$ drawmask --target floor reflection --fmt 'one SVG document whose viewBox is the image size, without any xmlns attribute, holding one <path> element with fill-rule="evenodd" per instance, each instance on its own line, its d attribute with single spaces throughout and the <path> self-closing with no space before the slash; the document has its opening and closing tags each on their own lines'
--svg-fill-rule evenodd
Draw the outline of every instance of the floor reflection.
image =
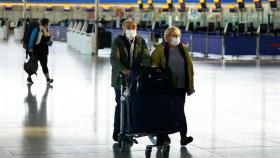
<svg viewBox="0 0 280 158">
<path fill-rule="evenodd" d="M 46 87 L 43 74 L 40 70 L 32 85 L 26 85 L 26 75 L 22 68 L 25 53 L 21 46 L 12 39 L 7 42 L 0 42 L 0 101 L 0 157 L 7 158 L 139 158 L 145 157 L 145 146 L 150 143 L 149 139 L 139 138 L 139 145 L 133 145 L 131 152 L 120 153 L 117 148 L 113 153 L 112 146 L 113 142 L 112 138 L 114 109 L 115 105 L 114 98 L 114 90 L 110 87 L 111 67 L 109 56 L 104 57 L 99 55 L 90 56 L 82 55 L 68 48 L 66 43 L 56 43 L 50 48 L 49 67 L 51 74 L 55 79 L 55 88 Z M 280 61 L 270 61 L 253 62 L 245 61 L 202 60 L 194 59 L 196 93 L 190 97 L 187 97 L 185 109 L 189 129 L 188 134 L 193 136 L 195 140 L 187 149 L 180 147 L 180 134 L 170 135 L 172 141 L 169 158 L 219 158 L 223 157 L 238 158 L 246 156 L 246 158 L 278 158 L 280 154 L 280 124 L 280 105 Z M 160 152 L 153 148 L 151 158 L 160 158 Z"/>
<path fill-rule="evenodd" d="M 144 157 L 145 153 L 145 151 L 137 151 L 140 153 L 136 154 L 135 153 L 135 151 L 131 151 L 124 152 L 119 151 L 119 148 L 118 143 L 114 143 L 113 146 L 114 158 L 133 158 L 137 157 L 138 158 L 137 156 L 141 155 L 141 157 Z M 181 147 L 180 150 L 180 158 L 193 158 L 192 154 L 190 153 L 186 147 Z M 156 148 L 153 148 L 151 157 L 160 158 L 166 158 L 163 154 L 161 150 L 157 150 Z M 167 156 L 167 157 L 172 158 L 173 155 L 176 155 L 178 154 L 174 153 L 176 154 L 172 153 L 174 154 L 172 155 L 168 154 L 169 156 Z M 134 153 L 132 157 L 132 155 L 131 152 L 133 152 Z"/>
<path fill-rule="evenodd" d="M 28 107 L 26 116 L 25 123 L 24 122 L 25 127 L 46 127 L 47 125 L 47 100 L 49 91 L 52 87 L 51 85 L 47 85 L 45 91 L 43 95 L 42 100 L 39 107 L 38 106 L 36 95 L 32 94 L 32 90 L 31 89 L 32 85 L 28 84 L 27 87 L 28 91 L 27 96 L 26 96 L 24 101 L 27 105 L 27 107 Z"/>
<path fill-rule="evenodd" d="M 114 143 L 113 146 L 114 158 L 132 158 L 131 152 L 130 151 L 124 152 L 119 151 L 119 147 L 118 143 Z"/>
<path fill-rule="evenodd" d="M 47 119 L 47 103 L 49 91 L 52 87 L 51 85 L 47 85 L 41 100 L 40 104 L 38 104 L 37 98 L 36 94 L 32 94 L 32 85 L 27 85 L 27 95 L 24 100 L 25 105 L 26 103 L 27 109 L 26 114 L 24 122 L 23 141 L 23 146 L 26 148 L 23 148 L 23 157 L 27 158 L 27 157 L 31 156 L 28 154 L 43 154 L 48 153 L 49 149 L 49 143 L 48 145 L 49 135 Z"/>
<path fill-rule="evenodd" d="M 193 158 L 192 154 L 190 153 L 189 152 L 186 147 L 181 147 L 180 152 L 180 158 Z"/>
</svg>

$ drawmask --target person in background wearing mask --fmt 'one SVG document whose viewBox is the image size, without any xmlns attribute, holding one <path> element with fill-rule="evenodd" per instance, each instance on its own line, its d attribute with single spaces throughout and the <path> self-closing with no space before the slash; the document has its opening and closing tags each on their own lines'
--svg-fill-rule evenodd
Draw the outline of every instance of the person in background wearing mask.
<svg viewBox="0 0 280 158">
<path fill-rule="evenodd" d="M 32 32 L 29 42 L 28 47 L 29 52 L 32 53 L 35 57 L 40 63 L 47 82 L 49 84 L 53 82 L 53 79 L 50 79 L 49 75 L 49 71 L 47 65 L 48 60 L 49 48 L 48 47 L 52 45 L 51 37 L 48 26 L 49 24 L 49 20 L 46 18 L 45 18 L 41 20 L 39 27 L 34 29 Z M 30 74 L 27 79 L 27 82 L 31 84 L 33 83 Z"/>
<path fill-rule="evenodd" d="M 141 65 L 146 66 L 150 66 L 151 62 L 150 56 L 145 40 L 141 37 L 137 35 L 137 24 L 133 20 L 129 19 L 123 22 L 122 26 L 124 34 L 117 36 L 112 43 L 111 51 L 110 60 L 112 67 L 111 85 L 115 91 L 115 100 L 117 104 L 115 108 L 114 125 L 113 140 L 117 142 L 118 140 L 118 135 L 120 131 L 120 105 L 121 89 L 120 91 L 121 84 L 119 74 L 121 72 L 127 77 L 129 76 L 130 70 L 139 68 Z"/>
<path fill-rule="evenodd" d="M 186 93 L 188 96 L 194 93 L 194 85 L 193 76 L 194 76 L 192 60 L 189 54 L 189 48 L 185 45 L 180 42 L 181 31 L 176 27 L 172 26 L 166 29 L 164 33 L 164 37 L 165 41 L 161 44 L 157 46 L 155 50 L 152 53 L 152 66 L 156 66 L 160 68 L 170 68 L 173 80 L 174 90 L 171 95 L 182 99 L 182 105 L 177 105 L 179 106 L 180 114 L 178 114 L 180 119 L 180 132 L 181 140 L 180 142 L 182 146 L 189 144 L 193 141 L 193 137 L 187 137 L 187 124 L 185 115 L 184 108 Z M 158 142 L 165 142 L 170 143 L 170 138 L 166 135 L 159 135 L 157 141 Z"/>
</svg>

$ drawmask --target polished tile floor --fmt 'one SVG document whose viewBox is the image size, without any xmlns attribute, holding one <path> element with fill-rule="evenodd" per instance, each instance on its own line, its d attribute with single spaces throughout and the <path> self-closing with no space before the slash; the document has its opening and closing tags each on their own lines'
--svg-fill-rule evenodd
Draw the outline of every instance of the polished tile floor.
<svg viewBox="0 0 280 158">
<path fill-rule="evenodd" d="M 15 42 L 11 37 L 9 41 L 0 41 L 0 158 L 143 158 L 146 145 L 150 143 L 147 138 L 141 138 L 138 145 L 134 145 L 131 152 L 122 153 L 117 151 L 117 146 L 111 139 L 114 110 L 114 92 L 110 85 L 110 73 L 111 69 L 108 56 L 109 50 L 102 50 L 99 56 L 90 56 L 82 55 L 68 48 L 66 44 L 57 42 L 50 48 L 49 65 L 50 73 L 54 80 L 53 86 L 47 86 L 41 70 L 33 79 L 35 83 L 31 86 L 26 85 L 26 75 L 22 68 L 25 55 L 19 43 Z M 189 130 L 189 135 L 194 136 L 194 142 L 185 148 L 181 148 L 179 144 L 180 139 L 178 134 L 171 135 L 172 140 L 169 158 L 280 158 L 280 62 L 275 61 L 257 62 L 238 62 L 230 61 L 224 62 L 211 60 L 194 60 L 196 93 L 186 99 L 186 108 Z M 161 158 L 160 152 L 153 151 L 151 157 Z"/>
</svg>

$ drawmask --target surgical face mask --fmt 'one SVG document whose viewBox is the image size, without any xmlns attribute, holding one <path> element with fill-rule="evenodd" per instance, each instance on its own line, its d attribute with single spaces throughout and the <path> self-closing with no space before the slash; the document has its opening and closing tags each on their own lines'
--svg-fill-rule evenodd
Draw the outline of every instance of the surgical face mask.
<svg viewBox="0 0 280 158">
<path fill-rule="evenodd" d="M 170 44 L 174 46 L 178 46 L 180 42 L 180 36 L 178 37 L 173 37 L 171 40 Z"/>
<path fill-rule="evenodd" d="M 136 30 L 126 30 L 125 33 L 126 37 L 131 40 L 132 40 L 136 37 L 137 33 Z"/>
</svg>

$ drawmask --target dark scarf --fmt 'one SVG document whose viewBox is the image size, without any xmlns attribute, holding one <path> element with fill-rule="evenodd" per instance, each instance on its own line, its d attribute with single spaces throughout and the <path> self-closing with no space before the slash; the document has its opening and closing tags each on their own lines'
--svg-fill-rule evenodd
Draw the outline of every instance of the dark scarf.
<svg viewBox="0 0 280 158">
<path fill-rule="evenodd" d="M 178 45 L 179 51 L 184 61 L 185 75 L 186 82 L 185 83 L 185 88 L 183 89 L 187 90 L 187 88 L 189 85 L 188 86 L 189 81 L 188 68 L 188 64 L 187 59 L 182 43 L 181 43 Z M 170 69 L 169 66 L 169 44 L 167 42 L 163 42 L 164 50 L 164 55 L 166 59 L 166 68 Z"/>
</svg>

